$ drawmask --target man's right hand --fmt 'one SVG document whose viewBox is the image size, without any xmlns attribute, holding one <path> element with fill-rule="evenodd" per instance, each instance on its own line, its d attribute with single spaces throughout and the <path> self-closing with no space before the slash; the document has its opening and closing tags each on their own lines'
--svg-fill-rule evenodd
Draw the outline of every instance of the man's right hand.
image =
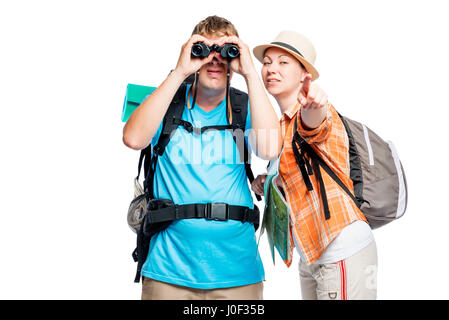
<svg viewBox="0 0 449 320">
<path fill-rule="evenodd" d="M 215 55 L 215 52 L 211 52 L 211 53 L 208 57 L 201 59 L 202 58 L 192 57 L 191 52 L 192 46 L 197 42 L 203 42 L 210 47 L 213 43 L 209 40 L 201 35 L 195 34 L 182 46 L 180 56 L 178 60 L 177 65 L 175 71 L 183 75 L 185 78 L 199 70 L 202 66 L 212 61 Z"/>
<path fill-rule="evenodd" d="M 256 179 L 254 179 L 251 185 L 251 189 L 257 194 L 261 196 L 264 196 L 264 184 L 266 180 L 267 175 L 265 174 L 261 175 L 258 175 Z"/>
</svg>

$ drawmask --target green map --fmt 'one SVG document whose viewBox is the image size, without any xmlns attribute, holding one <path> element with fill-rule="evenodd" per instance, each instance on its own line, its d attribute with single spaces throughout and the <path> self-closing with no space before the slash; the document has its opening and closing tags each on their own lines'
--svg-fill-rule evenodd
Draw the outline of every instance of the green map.
<svg viewBox="0 0 449 320">
<path fill-rule="evenodd" d="M 290 260 L 290 234 L 289 229 L 290 219 L 289 214 L 290 210 L 288 205 L 278 187 L 276 184 L 276 178 L 279 176 L 277 171 L 271 174 L 269 169 L 266 181 L 264 186 L 265 202 L 264 214 L 261 234 L 266 230 L 273 261 L 275 264 L 275 258 L 274 247 L 276 249 L 283 260 Z M 273 166 L 277 166 L 276 162 Z"/>
</svg>

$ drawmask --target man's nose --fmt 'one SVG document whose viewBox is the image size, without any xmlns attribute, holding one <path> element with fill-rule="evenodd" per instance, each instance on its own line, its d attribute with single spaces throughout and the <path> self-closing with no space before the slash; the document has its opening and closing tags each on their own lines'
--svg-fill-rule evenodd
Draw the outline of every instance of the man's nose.
<svg viewBox="0 0 449 320">
<path fill-rule="evenodd" d="M 219 53 L 214 53 L 216 52 L 210 54 L 214 54 L 214 56 L 211 62 L 210 63 L 215 66 L 222 65 L 224 64 L 224 61 L 222 61 L 218 58 L 217 54 Z"/>
</svg>

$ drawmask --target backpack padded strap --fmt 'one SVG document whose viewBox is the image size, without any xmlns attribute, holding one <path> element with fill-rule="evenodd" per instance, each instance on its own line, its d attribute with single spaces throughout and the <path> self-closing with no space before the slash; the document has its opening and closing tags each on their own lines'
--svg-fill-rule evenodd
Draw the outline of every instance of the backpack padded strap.
<svg viewBox="0 0 449 320">
<path fill-rule="evenodd" d="M 148 189 L 149 197 L 154 198 L 153 190 L 153 186 L 154 174 L 156 169 L 157 161 L 157 157 L 162 155 L 164 152 L 166 147 L 169 142 L 172 131 L 177 128 L 176 119 L 180 119 L 184 110 L 185 102 L 186 89 L 187 85 L 183 84 L 178 90 L 175 95 L 167 111 L 163 121 L 162 129 L 161 134 L 156 145 L 154 146 L 153 150 L 153 154 L 147 173 L 144 184 L 144 189 L 146 193 Z"/>
<path fill-rule="evenodd" d="M 230 95 L 232 114 L 233 123 L 236 123 L 240 125 L 244 128 L 246 124 L 248 100 L 248 95 L 245 93 L 237 89 L 230 87 Z M 229 123 L 229 114 L 227 112 L 228 119 Z"/>
<path fill-rule="evenodd" d="M 245 171 L 251 184 L 254 180 L 254 175 L 251 169 L 249 161 L 249 154 L 248 147 L 244 139 L 244 132 L 246 128 L 246 120 L 248 112 L 248 99 L 249 99 L 247 94 L 237 89 L 230 87 L 230 95 L 232 114 L 233 124 L 239 125 L 237 126 L 243 131 L 233 135 L 234 141 L 235 141 L 240 154 L 241 158 L 245 165 Z M 257 200 L 260 201 L 262 200 L 260 195 L 255 194 Z M 229 123 L 229 116 L 227 112 L 228 120 Z M 244 141 L 240 141 L 241 138 Z"/>
<path fill-rule="evenodd" d="M 347 120 L 339 113 L 338 114 L 344 126 L 348 136 L 349 144 L 350 168 L 350 177 L 353 182 L 354 194 L 357 200 L 358 206 L 359 208 L 364 203 L 363 192 L 363 177 L 360 156 L 358 152 L 354 137 L 350 128 Z"/>
</svg>

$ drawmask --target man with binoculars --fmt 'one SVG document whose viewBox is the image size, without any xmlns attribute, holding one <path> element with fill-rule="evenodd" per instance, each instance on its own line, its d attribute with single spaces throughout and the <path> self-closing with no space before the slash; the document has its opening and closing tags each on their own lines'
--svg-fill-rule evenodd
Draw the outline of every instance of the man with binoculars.
<svg viewBox="0 0 449 320">
<path fill-rule="evenodd" d="M 179 126 L 172 132 L 164 151 L 159 154 L 155 168 L 152 189 L 155 199 L 168 199 L 174 205 L 163 209 L 176 211 L 176 218 L 164 229 L 152 235 L 147 256 L 141 270 L 143 280 L 142 299 L 262 299 L 264 271 L 257 247 L 255 230 L 258 226 L 258 209 L 254 205 L 247 180 L 247 166 L 241 161 L 242 153 L 232 132 L 223 128 L 238 128 L 252 131 L 247 140 L 251 149 L 262 159 L 276 158 L 280 151 L 281 139 L 279 122 L 252 61 L 248 46 L 240 40 L 236 29 L 227 19 L 211 16 L 202 21 L 194 28 L 191 38 L 183 45 L 176 67 L 152 94 L 133 113 L 124 127 L 123 140 L 130 149 L 141 150 L 149 145 L 156 146 L 161 136 L 168 137 L 163 123 L 172 122 Z M 229 80 L 235 71 L 245 78 L 248 89 L 248 95 L 229 87 Z M 166 117 L 179 100 L 183 102 L 181 119 Z M 196 74 L 194 83 L 185 85 L 185 79 Z M 244 101 L 244 110 L 235 107 L 237 101 Z M 240 161 L 236 161 L 236 155 L 240 154 Z"/>
</svg>

